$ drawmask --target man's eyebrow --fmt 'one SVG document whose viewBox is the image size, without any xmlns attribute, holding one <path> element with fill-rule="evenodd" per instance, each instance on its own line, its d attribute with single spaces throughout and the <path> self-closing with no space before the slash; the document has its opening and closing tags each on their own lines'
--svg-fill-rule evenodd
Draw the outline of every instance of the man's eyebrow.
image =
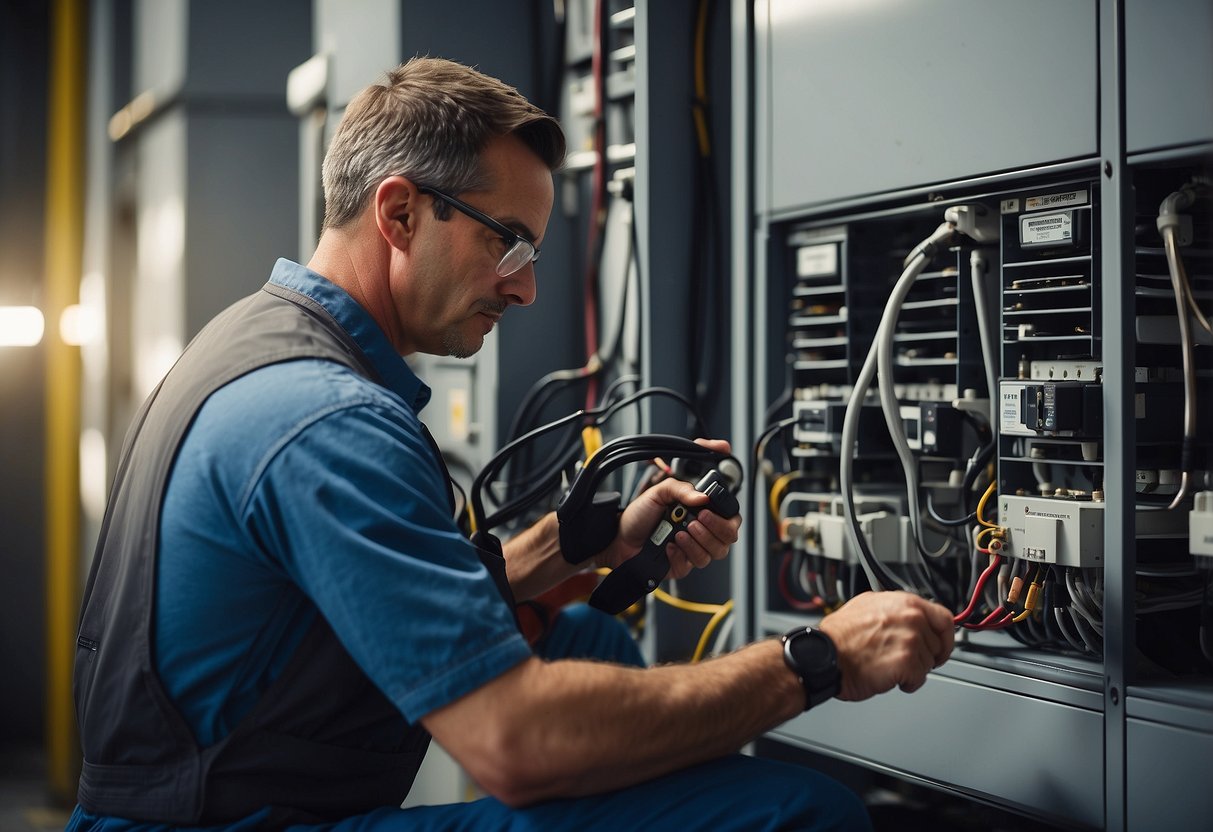
<svg viewBox="0 0 1213 832">
<path fill-rule="evenodd" d="M 518 233 L 534 246 L 537 237 L 524 222 L 516 218 L 508 218 L 499 220 L 502 224 Z"/>
</svg>

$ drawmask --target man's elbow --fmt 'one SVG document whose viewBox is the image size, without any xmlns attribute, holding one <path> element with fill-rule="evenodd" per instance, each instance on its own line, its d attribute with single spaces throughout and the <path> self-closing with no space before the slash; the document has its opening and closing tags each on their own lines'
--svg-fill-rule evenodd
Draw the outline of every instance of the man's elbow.
<svg viewBox="0 0 1213 832">
<path fill-rule="evenodd" d="M 461 763 L 468 774 L 484 792 L 512 808 L 520 808 L 548 799 L 565 796 L 570 785 L 544 762 L 543 756 L 517 736 L 509 736 L 514 732 L 507 732 L 484 743 L 480 749 Z"/>
<path fill-rule="evenodd" d="M 583 768 L 571 757 L 567 743 L 561 742 L 559 731 L 544 723 L 539 715 L 545 712 L 544 706 L 535 702 L 532 692 L 545 689 L 546 682 L 542 675 L 549 669 L 537 659 L 531 659 L 484 686 L 422 719 L 422 723 L 483 791 L 511 807 L 521 807 L 544 800 L 575 795 L 584 781 Z"/>
</svg>

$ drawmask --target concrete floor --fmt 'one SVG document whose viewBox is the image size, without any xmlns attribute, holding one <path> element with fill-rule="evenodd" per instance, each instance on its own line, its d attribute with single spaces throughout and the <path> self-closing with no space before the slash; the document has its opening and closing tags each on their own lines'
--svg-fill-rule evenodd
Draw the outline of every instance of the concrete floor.
<svg viewBox="0 0 1213 832">
<path fill-rule="evenodd" d="M 40 749 L 21 745 L 0 745 L 0 829 L 4 832 L 48 832 L 52 830 L 63 830 L 70 815 L 71 808 L 51 805 L 45 783 L 44 758 Z"/>
</svg>

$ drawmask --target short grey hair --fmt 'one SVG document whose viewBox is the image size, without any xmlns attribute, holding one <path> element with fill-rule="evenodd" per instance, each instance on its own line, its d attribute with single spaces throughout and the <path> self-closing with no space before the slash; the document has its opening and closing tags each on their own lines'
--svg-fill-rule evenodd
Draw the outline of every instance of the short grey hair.
<svg viewBox="0 0 1213 832">
<path fill-rule="evenodd" d="M 553 171 L 563 163 L 566 139 L 557 121 L 532 104 L 513 87 L 466 66 L 443 59 L 417 57 L 390 71 L 384 81 L 367 87 L 351 100 L 330 144 L 322 168 L 325 209 L 324 228 L 342 227 L 359 216 L 377 185 L 388 176 L 403 175 L 418 184 L 456 194 L 489 186 L 480 162 L 480 155 L 490 138 L 512 134 L 517 136 Z M 434 200 L 434 211 L 442 217 L 449 208 L 442 200 Z"/>
</svg>

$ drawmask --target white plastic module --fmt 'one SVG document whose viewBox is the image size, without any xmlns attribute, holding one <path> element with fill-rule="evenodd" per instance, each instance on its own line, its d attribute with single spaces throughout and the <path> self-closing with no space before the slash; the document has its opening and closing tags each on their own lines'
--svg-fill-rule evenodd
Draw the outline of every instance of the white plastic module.
<svg viewBox="0 0 1213 832">
<path fill-rule="evenodd" d="M 857 520 L 873 554 L 882 562 L 896 562 L 900 559 L 901 539 L 899 518 L 887 510 L 857 515 Z M 858 553 L 852 547 L 845 531 L 846 519 L 840 514 L 815 514 L 819 539 L 819 547 L 816 553 L 832 560 L 838 560 L 848 563 L 859 563 Z"/>
<path fill-rule="evenodd" d="M 999 523 L 1008 530 L 1006 542 L 1012 557 L 1069 567 L 1102 567 L 1104 556 L 1104 503 L 1100 502 L 1013 496 L 999 497 Z M 1185 532 L 1183 513 L 1160 510 L 1139 509 L 1136 514 L 1137 539 L 1178 536 Z"/>
<path fill-rule="evenodd" d="M 1196 556 L 1213 558 L 1213 491 L 1202 491 L 1195 494 L 1193 510 L 1188 514 L 1190 547 L 1191 554 Z"/>
<path fill-rule="evenodd" d="M 1064 566 L 1099 567 L 1103 565 L 1103 503 L 1077 502 L 1008 496 L 999 499 L 999 523 L 1008 530 L 1006 541 L 1012 557 Z"/>
<path fill-rule="evenodd" d="M 1030 362 L 1030 380 L 1041 381 L 1067 380 L 1086 381 L 1098 381 L 1102 378 L 1103 367 L 1102 363 L 1093 361 L 1055 360 L 1038 360 Z"/>
<path fill-rule="evenodd" d="M 859 564 L 859 554 L 852 546 L 846 532 L 846 519 L 843 512 L 842 498 L 836 495 L 814 495 L 791 493 L 784 500 L 795 497 L 803 500 L 821 496 L 816 510 L 810 510 L 800 516 L 790 517 L 787 526 L 788 539 L 793 545 L 809 554 L 848 564 Z M 888 502 L 860 496 L 856 501 L 856 517 L 869 548 L 878 560 L 885 563 L 902 563 L 906 561 L 907 544 L 911 540 L 907 518 L 892 510 Z"/>
</svg>

